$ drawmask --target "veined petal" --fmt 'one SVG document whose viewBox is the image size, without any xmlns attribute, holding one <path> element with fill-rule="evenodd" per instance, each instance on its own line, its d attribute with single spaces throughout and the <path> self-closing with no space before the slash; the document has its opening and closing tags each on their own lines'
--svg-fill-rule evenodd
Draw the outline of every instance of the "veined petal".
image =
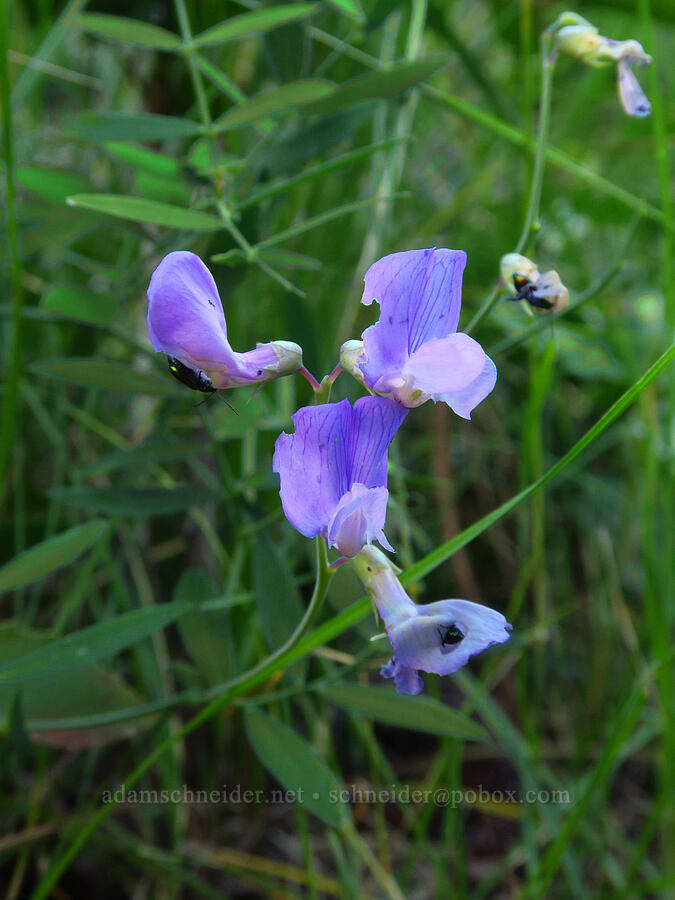
<svg viewBox="0 0 675 900">
<path fill-rule="evenodd" d="M 403 370 L 403 377 L 410 376 L 414 379 L 414 388 L 432 396 L 462 391 L 478 378 L 485 366 L 486 355 L 479 343 L 465 333 L 456 333 L 441 339 L 433 339 L 425 343 L 410 357 Z"/>
<path fill-rule="evenodd" d="M 234 364 L 234 354 L 228 342 L 224 314 L 214 279 L 206 266 L 196 254 L 186 251 L 174 251 L 165 256 L 153 273 L 147 293 L 149 301 L 148 314 L 148 328 L 151 341 L 155 350 L 177 358 L 186 365 L 206 371 L 228 369 Z"/>
<path fill-rule="evenodd" d="M 301 408 L 293 416 L 295 434 L 282 433 L 276 441 L 272 469 L 280 475 L 280 496 L 286 517 L 301 534 L 311 538 L 326 529 L 341 498 L 349 489 L 348 480 L 350 465 L 348 450 L 350 441 L 351 407 L 348 399 L 338 403 Z"/>
<path fill-rule="evenodd" d="M 462 275 L 467 260 L 464 251 L 430 248 L 396 253 L 384 257 L 372 265 L 366 273 L 362 302 L 368 306 L 376 299 L 380 306 L 380 320 L 363 333 L 365 359 L 360 366 L 368 384 L 372 385 L 383 375 L 402 370 L 408 358 L 428 340 L 445 337 L 456 331 L 459 318 Z"/>
<path fill-rule="evenodd" d="M 512 628 L 502 614 L 488 607 L 465 600 L 444 600 L 433 603 L 416 606 L 416 616 L 406 618 L 387 629 L 399 665 L 444 675 L 457 671 L 474 655 L 497 643 L 505 642 L 510 636 L 507 629 Z"/>
<path fill-rule="evenodd" d="M 357 483 L 372 487 L 387 486 L 387 472 L 388 448 L 409 410 L 394 401 L 385 398 L 369 396 L 358 399 L 351 410 L 352 416 L 351 439 L 349 449 L 351 465 L 349 471 L 349 487 Z"/>
<path fill-rule="evenodd" d="M 341 498 L 328 525 L 326 537 L 330 546 L 335 547 L 343 555 L 351 558 L 357 555 L 365 545 L 377 540 L 387 549 L 392 550 L 383 532 L 386 516 L 388 493 L 386 487 L 367 488 L 362 484 L 354 484 L 350 491 Z"/>
</svg>

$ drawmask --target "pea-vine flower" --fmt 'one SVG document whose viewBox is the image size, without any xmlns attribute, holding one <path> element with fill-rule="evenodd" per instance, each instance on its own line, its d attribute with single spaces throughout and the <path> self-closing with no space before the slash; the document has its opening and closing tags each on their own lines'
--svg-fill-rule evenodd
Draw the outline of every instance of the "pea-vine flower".
<svg viewBox="0 0 675 900">
<path fill-rule="evenodd" d="M 383 620 L 394 654 L 380 672 L 385 678 L 394 678 L 398 693 L 418 694 L 424 685 L 418 670 L 443 675 L 451 674 L 466 664 L 469 659 L 494 644 L 508 641 L 511 626 L 502 614 L 488 607 L 465 600 L 455 599 L 444 600 L 422 605 L 415 604 L 404 591 L 389 560 L 376 547 L 366 547 L 354 561 L 356 569 Z"/>
<path fill-rule="evenodd" d="M 226 324 L 222 305 L 215 282 L 208 268 L 196 254 L 186 251 L 174 251 L 165 256 L 153 273 L 147 292 L 149 302 L 147 321 L 150 339 L 155 351 L 164 353 L 192 369 L 205 372 L 215 389 L 264 382 L 297 371 L 302 365 L 302 350 L 297 344 L 284 341 L 257 344 L 256 349 L 241 353 L 234 351 L 228 342 Z"/>
<path fill-rule="evenodd" d="M 588 65 L 595 67 L 601 67 L 616 63 L 620 99 L 626 114 L 635 117 L 643 117 L 650 114 L 651 106 L 632 69 L 633 64 L 644 66 L 651 64 L 652 59 L 639 42 L 633 39 L 619 41 L 607 38 L 599 34 L 597 28 L 576 13 L 562 13 L 552 28 L 556 30 L 557 44 L 560 51 L 576 58 Z"/>
<path fill-rule="evenodd" d="M 522 300 L 527 302 L 529 306 L 541 312 L 563 312 L 569 304 L 569 293 L 556 271 L 551 270 L 541 274 L 535 263 L 523 255 L 516 253 L 508 253 L 500 259 L 500 276 L 503 286 L 508 290 L 515 289 L 516 293 L 507 299 L 515 301 Z"/>
<path fill-rule="evenodd" d="M 466 262 L 466 254 L 459 250 L 429 248 L 391 254 L 374 263 L 366 273 L 362 303 L 369 306 L 375 299 L 380 305 L 380 320 L 363 332 L 362 341 L 347 341 L 341 349 L 341 364 L 372 393 L 392 398 L 408 407 L 416 407 L 430 399 L 447 403 L 459 416 L 469 419 L 472 409 L 491 392 L 496 382 L 496 366 L 473 338 L 457 331 L 460 311 L 462 275 Z"/>
<path fill-rule="evenodd" d="M 293 415 L 295 434 L 282 433 L 276 442 L 272 469 L 280 475 L 280 495 L 285 515 L 292 525 L 306 537 L 322 536 L 344 556 L 353 557 L 367 544 L 375 540 L 392 550 L 384 534 L 387 499 L 387 453 L 389 445 L 408 411 L 391 400 L 375 397 L 363 397 L 352 406 L 348 400 L 302 408 Z"/>
</svg>

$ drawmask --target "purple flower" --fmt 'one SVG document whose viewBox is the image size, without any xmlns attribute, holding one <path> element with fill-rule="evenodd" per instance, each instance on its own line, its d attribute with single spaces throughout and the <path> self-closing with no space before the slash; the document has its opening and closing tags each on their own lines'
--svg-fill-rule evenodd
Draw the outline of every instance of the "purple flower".
<svg viewBox="0 0 675 900">
<path fill-rule="evenodd" d="M 349 341 L 341 347 L 342 366 L 372 392 L 394 399 L 408 407 L 417 407 L 429 399 L 446 402 L 458 415 L 468 419 L 473 408 L 490 393 L 496 383 L 496 367 L 479 344 L 466 334 L 457 332 L 460 311 L 462 274 L 466 263 L 466 255 L 463 251 L 432 248 L 395 253 L 384 257 L 372 265 L 366 274 L 362 303 L 369 305 L 376 299 L 380 306 L 380 319 L 362 334 L 363 341 Z"/>
<path fill-rule="evenodd" d="M 387 449 L 408 411 L 395 402 L 377 397 L 366 397 L 357 400 L 353 407 L 348 400 L 302 408 L 293 415 L 295 434 L 282 433 L 276 441 L 273 468 L 280 476 L 280 494 L 285 515 L 294 527 L 306 537 L 322 536 L 344 556 L 353 557 L 367 544 L 375 540 L 392 550 L 384 535 L 387 498 Z"/>
<path fill-rule="evenodd" d="M 502 614 L 485 606 L 465 600 L 453 599 L 418 605 L 411 600 L 402 587 L 389 560 L 377 548 L 367 547 L 354 562 L 357 570 L 369 594 L 374 601 L 384 622 L 394 655 L 381 671 L 383 677 L 394 678 L 398 693 L 418 694 L 424 685 L 417 670 L 444 675 L 451 674 L 466 664 L 469 658 L 496 643 L 506 642 L 510 636 L 507 630 L 511 627 Z"/>
<path fill-rule="evenodd" d="M 302 350 L 297 344 L 279 341 L 257 345 L 256 349 L 242 353 L 234 352 L 228 341 L 224 313 L 215 282 L 208 268 L 196 254 L 186 251 L 174 251 L 164 257 L 152 275 L 147 293 L 149 301 L 147 322 L 150 339 L 155 350 L 176 358 L 188 367 L 204 371 L 217 389 L 266 381 L 296 371 L 302 366 Z"/>
</svg>

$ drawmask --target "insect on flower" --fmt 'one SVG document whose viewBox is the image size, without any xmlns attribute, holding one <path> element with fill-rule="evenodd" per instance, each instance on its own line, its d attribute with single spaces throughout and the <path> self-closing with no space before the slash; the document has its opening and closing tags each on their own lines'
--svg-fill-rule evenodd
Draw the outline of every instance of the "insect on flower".
<svg viewBox="0 0 675 900">
<path fill-rule="evenodd" d="M 517 294 L 508 297 L 508 301 L 517 301 L 524 300 L 533 308 L 545 311 L 561 312 L 567 307 L 569 298 L 568 292 L 555 271 L 552 270 L 541 275 L 535 280 L 520 272 L 513 273 L 513 281 Z"/>
<path fill-rule="evenodd" d="M 201 369 L 193 369 L 185 365 L 175 357 L 167 357 L 169 369 L 172 375 L 180 382 L 189 388 L 198 391 L 209 394 L 215 393 L 216 389 L 211 380 Z"/>
</svg>

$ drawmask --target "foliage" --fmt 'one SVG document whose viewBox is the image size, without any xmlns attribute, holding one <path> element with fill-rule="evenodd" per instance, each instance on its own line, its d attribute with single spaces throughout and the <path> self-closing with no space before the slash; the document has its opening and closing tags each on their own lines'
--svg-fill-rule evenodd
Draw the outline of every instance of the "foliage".
<svg viewBox="0 0 675 900">
<path fill-rule="evenodd" d="M 0 261 L 2 558 L 0 568 L 0 741 L 2 793 L 0 879 L 5 897 L 47 897 L 57 881 L 64 895 L 124 896 L 139 886 L 151 896 L 448 896 L 576 897 L 657 895 L 675 889 L 675 790 L 673 459 L 674 222 L 667 136 L 673 129 L 673 9 L 647 0 L 577 9 L 607 35 L 641 40 L 655 63 L 638 74 L 654 107 L 651 119 L 628 119 L 617 102 L 614 72 L 560 57 L 553 78 L 540 210 L 519 249 L 560 274 L 572 297 L 564 315 L 534 319 L 493 291 L 502 255 L 517 248 L 531 195 L 540 89 L 538 36 L 565 7 L 491 0 L 291 3 L 42 3 L 0 1 L 0 95 L 3 105 L 3 257 Z M 358 303 L 367 266 L 384 253 L 430 245 L 467 250 L 462 319 L 497 363 L 498 385 L 468 423 L 429 403 L 414 412 L 390 453 L 388 536 L 415 600 L 463 597 L 501 609 L 515 628 L 510 642 L 442 681 L 428 675 L 430 697 L 398 697 L 377 672 L 388 652 L 349 566 L 338 569 L 328 588 L 328 608 L 302 637 L 295 629 L 311 599 L 315 566 L 306 541 L 284 520 L 270 458 L 275 439 L 312 395 L 305 381 L 288 378 L 204 404 L 175 382 L 147 339 L 145 289 L 158 260 L 171 249 L 193 249 L 215 273 L 235 349 L 282 337 L 303 345 L 306 367 L 319 376 L 332 370 L 341 341 L 358 337 L 374 315 Z M 358 397 L 359 387 L 343 374 L 332 398 Z M 155 802 L 133 802 L 132 791 L 156 791 Z M 185 791 L 216 792 L 208 804 Z M 365 792 L 389 792 L 376 803 Z"/>
</svg>

